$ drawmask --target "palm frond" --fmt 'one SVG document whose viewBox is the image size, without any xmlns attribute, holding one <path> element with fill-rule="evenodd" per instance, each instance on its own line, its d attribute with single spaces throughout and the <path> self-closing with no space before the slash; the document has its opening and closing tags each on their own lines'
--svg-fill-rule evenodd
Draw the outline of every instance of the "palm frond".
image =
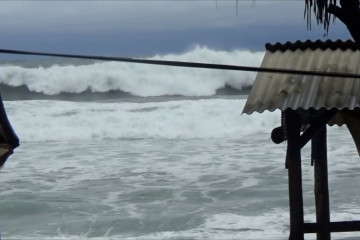
<svg viewBox="0 0 360 240">
<path fill-rule="evenodd" d="M 331 19 L 331 15 L 328 11 L 330 4 L 336 4 L 338 0 L 305 0 L 305 4 L 304 17 L 307 21 L 307 28 L 311 30 L 311 23 L 312 19 L 311 17 L 313 13 L 315 15 L 317 24 L 323 24 L 323 26 L 326 31 L 326 33 L 328 32 L 329 24 Z"/>
</svg>

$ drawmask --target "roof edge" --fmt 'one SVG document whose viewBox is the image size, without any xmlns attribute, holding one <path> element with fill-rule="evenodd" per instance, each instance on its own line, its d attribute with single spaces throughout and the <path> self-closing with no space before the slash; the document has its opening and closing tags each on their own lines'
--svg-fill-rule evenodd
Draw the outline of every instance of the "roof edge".
<svg viewBox="0 0 360 240">
<path fill-rule="evenodd" d="M 291 107 L 281 108 L 282 107 L 265 108 L 258 110 L 245 110 L 246 105 L 243 110 L 242 114 L 251 115 L 254 113 L 259 113 L 261 114 L 268 111 L 268 112 L 283 111 L 288 110 L 286 109 L 297 110 L 302 110 L 306 111 L 311 110 L 325 110 L 329 111 L 330 110 L 335 110 L 333 109 L 340 111 L 345 110 L 349 110 L 351 111 L 356 110 L 360 110 L 360 107 L 356 107 L 358 106 L 352 108 L 346 107 L 338 108 L 340 107 L 317 107 L 319 108 L 313 107 L 306 108 L 302 107 L 296 108 Z"/>
<path fill-rule="evenodd" d="M 275 43 L 276 44 L 266 43 L 265 46 L 266 50 L 272 52 L 280 51 L 283 52 L 290 50 L 290 51 L 311 49 L 312 50 L 319 49 L 323 50 L 327 49 L 336 50 L 336 49 L 347 50 L 357 51 L 360 50 L 360 46 L 357 45 L 354 41 L 350 40 L 343 41 L 339 39 L 335 41 L 329 40 L 325 41 L 317 40 L 315 42 L 310 40 L 306 40 L 305 42 L 298 40 L 296 42 L 292 42 L 288 41 L 287 42 L 283 44 L 279 42 Z"/>
</svg>

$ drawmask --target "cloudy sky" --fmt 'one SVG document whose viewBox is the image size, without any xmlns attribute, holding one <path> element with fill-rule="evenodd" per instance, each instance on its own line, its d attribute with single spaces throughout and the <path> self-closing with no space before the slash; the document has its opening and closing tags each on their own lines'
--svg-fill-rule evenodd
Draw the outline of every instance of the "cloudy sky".
<svg viewBox="0 0 360 240">
<path fill-rule="evenodd" d="M 175 53 L 187 51 L 197 45 L 205 45 L 211 48 L 223 50 L 240 49 L 263 50 L 266 42 L 280 42 L 311 39 L 350 39 L 345 26 L 338 19 L 330 28 L 327 38 L 323 36 L 325 32 L 322 27 L 313 22 L 311 31 L 307 29 L 304 17 L 304 0 L 275 0 L 238 1 L 238 10 L 236 10 L 236 0 L 110 0 L 64 0 L 40 0 L 34 1 L 0 0 L 0 48 L 81 54 L 131 56 L 151 56 L 156 54 Z"/>
</svg>

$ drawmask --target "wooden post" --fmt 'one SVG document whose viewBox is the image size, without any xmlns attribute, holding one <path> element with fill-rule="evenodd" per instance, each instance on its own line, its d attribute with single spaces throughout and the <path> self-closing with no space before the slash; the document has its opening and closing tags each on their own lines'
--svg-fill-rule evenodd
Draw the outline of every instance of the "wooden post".
<svg viewBox="0 0 360 240">
<path fill-rule="evenodd" d="M 285 112 L 286 128 L 287 140 L 288 138 L 287 147 L 287 154 L 286 158 L 288 169 L 289 193 L 290 219 L 290 233 L 289 240 L 304 240 L 304 219 L 303 206 L 302 183 L 301 156 L 301 149 L 299 145 L 299 141 L 301 126 L 301 119 L 299 115 L 294 110 L 288 109 Z"/>
<path fill-rule="evenodd" d="M 314 179 L 315 183 L 314 188 L 315 199 L 316 215 L 316 222 L 329 227 L 330 219 L 329 192 L 328 187 L 328 174 L 327 157 L 327 153 L 326 124 L 321 129 L 312 139 L 312 160 L 314 163 Z M 317 240 L 330 240 L 331 236 L 330 229 L 328 228 L 320 228 L 317 234 Z"/>
</svg>

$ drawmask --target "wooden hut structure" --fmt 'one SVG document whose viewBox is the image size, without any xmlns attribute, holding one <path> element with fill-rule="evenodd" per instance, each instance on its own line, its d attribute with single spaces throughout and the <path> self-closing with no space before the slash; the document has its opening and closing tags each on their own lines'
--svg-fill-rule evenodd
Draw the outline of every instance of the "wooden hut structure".
<svg viewBox="0 0 360 240">
<path fill-rule="evenodd" d="M 290 218 L 290 240 L 299 240 L 304 239 L 304 233 L 317 233 L 317 239 L 326 240 L 331 239 L 331 232 L 337 232 L 360 231 L 360 221 L 330 222 L 330 215 L 328 183 L 327 158 L 326 126 L 335 124 L 340 125 L 346 124 L 349 129 L 360 154 L 360 79 L 317 76 L 309 76 L 286 74 L 268 73 L 260 72 L 257 76 L 242 113 L 250 114 L 254 112 L 273 111 L 277 109 L 282 111 L 281 126 L 273 130 L 271 135 L 275 144 L 287 140 L 286 167 L 288 171 Z M 349 73 L 360 74 L 360 52 L 358 46 L 352 41 L 343 42 L 339 41 L 313 42 L 309 41 L 280 44 L 266 44 L 266 52 L 261 67 L 266 68 L 272 68 Z M 304 223 L 301 158 L 301 148 L 311 140 L 311 159 L 315 169 L 314 188 L 316 213 L 316 223 Z"/>
</svg>

